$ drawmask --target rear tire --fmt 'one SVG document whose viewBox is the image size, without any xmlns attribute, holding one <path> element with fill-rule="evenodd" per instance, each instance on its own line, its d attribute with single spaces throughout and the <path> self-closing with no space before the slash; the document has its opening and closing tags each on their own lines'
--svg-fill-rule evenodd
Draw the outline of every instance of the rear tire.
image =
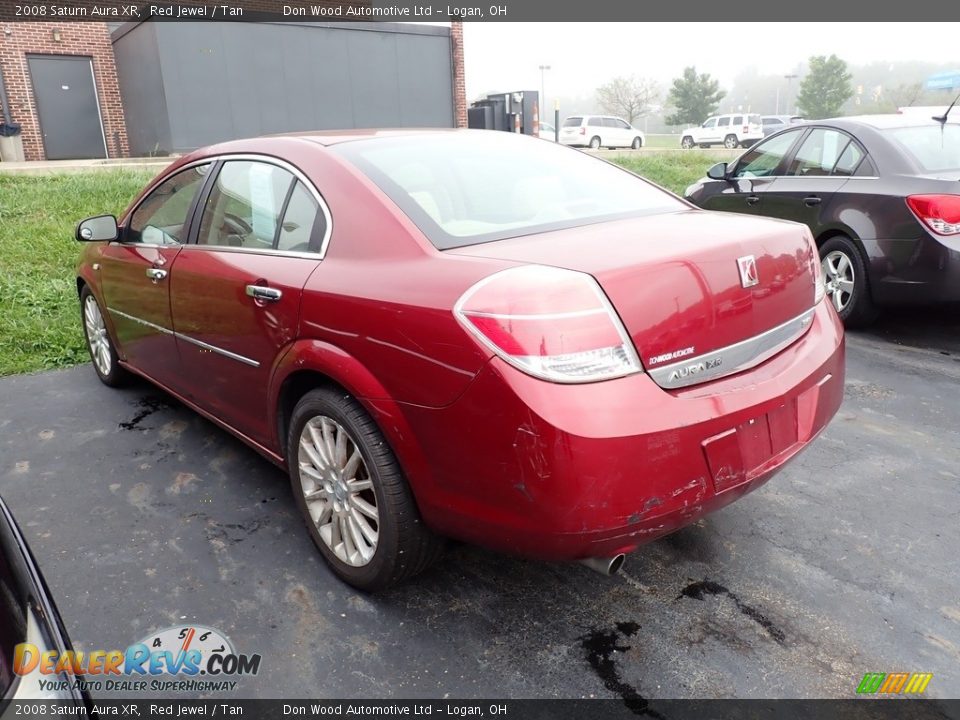
<svg viewBox="0 0 960 720">
<path fill-rule="evenodd" d="M 105 322 L 102 310 L 95 296 L 86 284 L 80 292 L 81 319 L 88 349 L 94 369 L 101 382 L 110 387 L 121 387 L 130 381 L 130 373 L 120 366 L 118 354 Z"/>
<path fill-rule="evenodd" d="M 736 135 L 730 134 L 725 137 L 724 142 L 724 147 L 728 149 L 735 149 L 739 146 L 739 142 Z"/>
<path fill-rule="evenodd" d="M 589 147 L 592 149 L 599 149 L 601 145 L 601 140 L 599 136 L 594 136 L 589 143 Z"/>
<path fill-rule="evenodd" d="M 325 388 L 310 391 L 301 398 L 292 413 L 287 443 L 287 459 L 292 491 L 312 539 L 335 574 L 347 583 L 363 591 L 378 591 L 399 583 L 419 573 L 437 559 L 445 543 L 424 525 L 399 463 L 376 424 L 355 398 L 342 391 Z"/>
<path fill-rule="evenodd" d="M 819 251 L 827 292 L 826 300 L 832 303 L 844 325 L 849 328 L 862 327 L 871 323 L 878 317 L 879 311 L 874 304 L 871 297 L 865 259 L 855 242 L 846 236 L 834 236 L 823 243 Z"/>
<path fill-rule="evenodd" d="M 681 147 L 688 150 L 693 149 L 695 145 L 693 138 L 689 136 L 684 136 L 681 141 Z"/>
</svg>

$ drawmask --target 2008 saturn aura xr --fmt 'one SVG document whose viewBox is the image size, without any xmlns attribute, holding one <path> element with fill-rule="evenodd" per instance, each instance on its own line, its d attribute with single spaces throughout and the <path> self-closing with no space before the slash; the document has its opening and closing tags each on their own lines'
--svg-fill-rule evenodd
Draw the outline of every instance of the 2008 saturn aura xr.
<svg viewBox="0 0 960 720">
<path fill-rule="evenodd" d="M 234 141 L 190 153 L 153 180 L 120 219 L 101 215 L 79 223 L 76 239 L 86 242 L 76 277 L 83 322 L 94 367 L 102 382 L 115 386 L 131 373 L 145 377 L 289 471 L 293 492 L 314 541 L 337 575 L 362 590 L 380 589 L 417 573 L 437 556 L 444 536 L 546 560 L 579 560 L 610 573 L 638 546 L 697 520 L 760 486 L 822 431 L 841 403 L 844 371 L 843 329 L 824 292 L 819 259 L 809 230 L 801 224 L 703 211 L 624 170 L 566 147 L 507 133 L 483 131 L 356 131 Z"/>
</svg>

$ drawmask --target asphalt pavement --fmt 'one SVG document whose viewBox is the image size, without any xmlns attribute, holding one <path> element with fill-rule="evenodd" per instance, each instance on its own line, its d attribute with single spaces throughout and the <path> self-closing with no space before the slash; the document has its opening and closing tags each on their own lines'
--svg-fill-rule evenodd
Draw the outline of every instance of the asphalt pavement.
<svg viewBox="0 0 960 720">
<path fill-rule="evenodd" d="M 868 332 L 849 333 L 846 399 L 834 421 L 817 442 L 762 489 L 697 524 L 630 555 L 621 575 L 607 580 L 578 565 L 529 562 L 455 544 L 434 568 L 398 589 L 374 597 L 360 594 L 331 576 L 303 529 L 283 473 L 224 432 L 145 383 L 118 392 L 100 385 L 90 367 L 0 379 L 0 489 L 32 546 L 76 646 L 81 650 L 120 649 L 165 626 L 198 623 L 224 630 L 239 652 L 262 654 L 260 674 L 239 680 L 236 697 L 474 698 L 533 697 L 668 698 L 703 697 L 852 697 L 864 672 L 933 672 L 927 695 L 942 698 L 960 695 L 960 309 L 891 312 Z"/>
</svg>

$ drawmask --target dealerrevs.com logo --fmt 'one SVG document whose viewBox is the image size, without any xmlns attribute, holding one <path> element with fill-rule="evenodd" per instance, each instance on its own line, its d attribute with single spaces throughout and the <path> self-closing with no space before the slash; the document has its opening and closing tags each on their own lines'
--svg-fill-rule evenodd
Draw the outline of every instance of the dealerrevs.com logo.
<svg viewBox="0 0 960 720">
<path fill-rule="evenodd" d="M 66 651 L 44 650 L 31 643 L 23 643 L 15 646 L 13 668 L 17 675 L 31 677 L 41 690 L 62 690 L 70 686 L 89 691 L 147 691 L 200 692 L 233 691 L 237 684 L 235 677 L 258 674 L 262 657 L 258 654 L 238 654 L 229 639 L 216 629 L 198 625 L 169 627 L 152 634 L 122 650 Z"/>
</svg>

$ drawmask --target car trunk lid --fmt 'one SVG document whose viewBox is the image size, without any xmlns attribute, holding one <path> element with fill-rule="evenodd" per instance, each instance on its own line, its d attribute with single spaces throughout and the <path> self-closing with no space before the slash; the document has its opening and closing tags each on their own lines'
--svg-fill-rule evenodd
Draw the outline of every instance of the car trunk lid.
<svg viewBox="0 0 960 720">
<path fill-rule="evenodd" d="M 448 250 L 455 254 L 554 266 L 589 273 L 599 282 L 624 324 L 648 373 L 664 388 L 681 387 L 752 367 L 794 341 L 809 327 L 814 301 L 817 258 L 807 229 L 795 223 L 691 210 L 596 224 Z"/>
</svg>

